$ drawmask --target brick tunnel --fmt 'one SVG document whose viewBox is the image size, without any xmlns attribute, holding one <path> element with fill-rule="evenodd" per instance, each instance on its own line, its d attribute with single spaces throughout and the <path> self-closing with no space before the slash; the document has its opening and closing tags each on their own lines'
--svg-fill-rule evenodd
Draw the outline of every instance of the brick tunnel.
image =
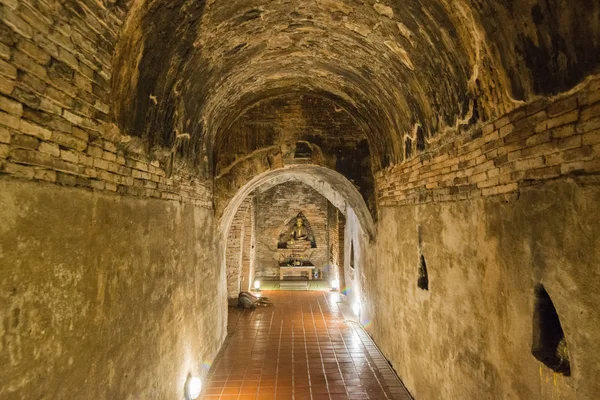
<svg viewBox="0 0 600 400">
<path fill-rule="evenodd" d="M 600 3 L 595 0 L 304 0 L 0 0 L 0 400 L 27 399 L 471 399 L 549 399 L 596 400 L 600 389 Z M 250 292 L 250 305 L 241 301 L 240 292 Z"/>
</svg>

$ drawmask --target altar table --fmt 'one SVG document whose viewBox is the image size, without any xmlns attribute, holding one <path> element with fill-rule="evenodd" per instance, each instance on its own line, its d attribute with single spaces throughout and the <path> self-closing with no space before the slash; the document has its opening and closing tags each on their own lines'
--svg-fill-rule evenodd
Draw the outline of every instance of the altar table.
<svg viewBox="0 0 600 400">
<path fill-rule="evenodd" d="M 281 266 L 280 269 L 280 280 L 284 280 L 284 272 L 292 272 L 296 271 L 301 272 L 308 272 L 308 276 L 309 280 L 313 280 L 313 274 L 315 267 L 316 266 Z"/>
</svg>

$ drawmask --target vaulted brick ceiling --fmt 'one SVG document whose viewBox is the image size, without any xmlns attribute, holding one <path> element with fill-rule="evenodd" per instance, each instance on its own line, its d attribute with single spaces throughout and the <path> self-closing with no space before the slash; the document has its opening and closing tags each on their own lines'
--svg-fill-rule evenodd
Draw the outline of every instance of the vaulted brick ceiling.
<svg viewBox="0 0 600 400">
<path fill-rule="evenodd" d="M 600 25 L 597 20 L 600 4 L 594 0 L 582 0 L 573 8 L 569 2 L 524 0 L 502 1 L 463 0 L 309 0 L 305 1 L 263 0 L 138 0 L 133 2 L 117 51 L 114 75 L 115 107 L 118 122 L 128 134 L 146 137 L 151 144 L 170 146 L 176 134 L 189 133 L 191 140 L 186 152 L 204 174 L 213 175 L 215 142 L 240 116 L 259 102 L 284 95 L 310 95 L 326 98 L 348 113 L 368 138 L 374 171 L 400 161 L 415 147 L 422 149 L 428 141 L 437 140 L 445 131 L 498 116 L 537 95 L 556 93 L 571 87 L 596 68 L 600 55 Z"/>
</svg>

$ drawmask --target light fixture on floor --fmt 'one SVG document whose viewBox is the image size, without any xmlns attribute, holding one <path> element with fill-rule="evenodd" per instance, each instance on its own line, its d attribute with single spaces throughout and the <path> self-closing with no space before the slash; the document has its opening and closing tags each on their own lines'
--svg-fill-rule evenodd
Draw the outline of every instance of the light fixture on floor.
<svg viewBox="0 0 600 400">
<path fill-rule="evenodd" d="M 254 283 L 254 290 L 256 291 L 260 291 L 261 283 L 259 280 L 255 280 Z"/>
<path fill-rule="evenodd" d="M 338 291 L 339 289 L 339 280 L 335 279 L 333 281 L 332 279 L 330 286 L 332 291 Z"/>
<path fill-rule="evenodd" d="M 200 395 L 202 386 L 200 378 L 189 375 L 185 385 L 185 400 L 192 400 L 197 399 Z"/>
</svg>

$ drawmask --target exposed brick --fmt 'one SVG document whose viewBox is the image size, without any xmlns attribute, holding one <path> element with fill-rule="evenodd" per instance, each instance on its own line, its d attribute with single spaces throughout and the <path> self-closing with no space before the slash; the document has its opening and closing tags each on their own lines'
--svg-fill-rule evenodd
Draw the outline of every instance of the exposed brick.
<svg viewBox="0 0 600 400">
<path fill-rule="evenodd" d="M 588 145 L 592 145 L 600 143 L 600 129 L 599 129 L 592 131 L 588 132 L 583 135 L 583 144 Z"/>
<path fill-rule="evenodd" d="M 50 55 L 43 49 L 39 47 L 30 41 L 28 40 L 22 39 L 17 43 L 17 48 L 24 53 L 28 55 L 32 59 L 38 63 L 42 65 L 46 65 L 50 60 Z"/>
<path fill-rule="evenodd" d="M 50 64 L 48 68 L 48 75 L 51 79 L 54 78 L 59 77 L 68 81 L 71 81 L 74 77 L 75 73 L 74 69 L 65 63 L 59 60 L 53 58 L 50 60 Z"/>
<path fill-rule="evenodd" d="M 89 134 L 86 130 L 79 127 L 73 127 L 72 134 L 76 137 L 87 142 L 89 139 Z"/>
<path fill-rule="evenodd" d="M 68 162 L 75 163 L 75 164 L 79 162 L 79 158 L 77 153 L 71 150 L 66 150 L 62 149 L 60 153 L 60 158 Z"/>
<path fill-rule="evenodd" d="M 34 137 L 28 135 L 14 134 L 11 141 L 11 146 L 16 148 L 37 149 L 40 143 L 39 140 Z"/>
<path fill-rule="evenodd" d="M 110 161 L 116 161 L 116 154 L 112 153 L 108 151 L 104 151 L 103 154 L 103 159 Z"/>
<path fill-rule="evenodd" d="M 525 108 L 527 115 L 533 115 L 546 108 L 549 102 L 546 98 L 542 98 L 526 106 L 525 107 Z"/>
<path fill-rule="evenodd" d="M 26 71 L 30 72 L 38 77 L 42 79 L 46 79 L 46 69 L 34 60 L 24 53 L 18 50 L 13 50 L 13 62 L 15 66 Z"/>
<path fill-rule="evenodd" d="M 564 150 L 579 147 L 582 145 L 582 136 L 580 135 L 575 135 L 577 136 L 573 136 L 566 138 L 558 140 L 557 145 L 557 146 L 560 150 Z"/>
<path fill-rule="evenodd" d="M 9 128 L 15 128 L 13 129 L 19 128 L 20 124 L 20 119 L 17 117 L 7 113 L 0 111 L 0 124 Z"/>
<path fill-rule="evenodd" d="M 577 101 L 577 95 L 575 95 L 567 98 L 556 101 L 548 107 L 547 112 L 549 117 L 554 117 L 576 109 L 578 104 Z"/>
<path fill-rule="evenodd" d="M 53 135 L 51 131 L 33 123 L 21 118 L 19 126 L 19 131 L 26 134 L 37 137 L 43 140 L 49 140 Z"/>
<path fill-rule="evenodd" d="M 595 130 L 600 128 L 600 117 L 596 117 L 583 122 L 578 123 L 576 129 L 578 133 L 585 133 L 590 131 Z"/>
<path fill-rule="evenodd" d="M 3 7 L 5 8 L 0 8 L 0 20 L 13 29 L 17 33 L 22 36 L 26 38 L 32 38 L 33 34 L 33 28 L 25 21 L 15 12 L 9 8 Z"/>
<path fill-rule="evenodd" d="M 507 193 L 509 192 L 518 190 L 518 184 L 516 183 L 511 183 L 511 184 L 496 186 L 497 187 L 487 188 L 482 190 L 482 194 L 485 196 L 495 195 Z"/>
<path fill-rule="evenodd" d="M 547 121 L 547 129 L 550 129 L 577 121 L 579 117 L 579 110 L 574 110 L 567 113 L 551 119 Z"/>
<path fill-rule="evenodd" d="M 109 169 L 108 168 L 108 161 L 101 159 L 97 158 L 99 159 L 94 159 L 94 167 L 105 170 Z"/>
<path fill-rule="evenodd" d="M 593 150 L 591 146 L 585 145 L 580 147 L 572 149 L 567 150 L 563 152 L 563 157 L 565 162 L 571 162 L 581 160 L 589 159 L 593 154 Z"/>
<path fill-rule="evenodd" d="M 71 174 L 60 172 L 58 172 L 56 182 L 65 185 L 72 186 L 76 186 L 77 184 L 77 176 Z"/>
<path fill-rule="evenodd" d="M 0 126 L 0 143 L 10 143 L 11 139 L 11 136 L 9 131 L 5 128 Z"/>
<path fill-rule="evenodd" d="M 531 127 L 535 126 L 539 123 L 548 119 L 547 114 L 545 110 L 541 110 L 534 114 L 515 122 L 514 123 L 515 130 L 519 130 L 527 127 Z"/>
<path fill-rule="evenodd" d="M 16 79 L 17 77 L 17 68 L 5 61 L 1 59 L 0 60 L 0 74 L 12 79 Z"/>
<path fill-rule="evenodd" d="M 522 170 L 532 169 L 539 168 L 543 166 L 544 166 L 544 161 L 543 157 L 538 157 L 534 158 L 531 158 L 523 160 L 518 160 L 514 162 L 514 169 L 519 171 Z"/>
<path fill-rule="evenodd" d="M 573 124 L 569 124 L 571 125 L 567 125 L 556 128 L 551 131 L 553 139 L 554 138 L 563 138 L 571 136 L 575 134 L 576 132 L 575 125 Z"/>
<path fill-rule="evenodd" d="M 13 92 L 12 90 L 11 96 L 22 103 L 22 104 L 34 109 L 39 107 L 41 103 L 40 97 L 36 94 L 28 90 L 26 90 L 20 87 L 14 87 Z"/>
<path fill-rule="evenodd" d="M 63 119 L 59 116 L 38 110 L 33 109 L 25 107 L 23 113 L 23 119 L 26 119 L 35 123 L 38 125 L 46 127 L 54 131 L 58 131 L 67 133 L 71 133 L 71 125 L 67 121 Z"/>
<path fill-rule="evenodd" d="M 499 129 L 510 123 L 510 118 L 507 116 L 505 116 L 495 121 L 494 124 L 495 129 Z"/>
<path fill-rule="evenodd" d="M 43 153 L 49 154 L 53 156 L 58 157 L 60 156 L 60 150 L 58 145 L 54 143 L 46 142 L 41 142 L 39 147 L 39 151 Z"/>
<path fill-rule="evenodd" d="M 590 104 L 590 105 L 600 101 L 600 90 L 595 90 L 597 91 L 590 92 L 588 95 L 587 99 L 587 103 Z"/>
<path fill-rule="evenodd" d="M 526 146 L 533 146 L 550 141 L 551 139 L 551 132 L 546 131 L 546 132 L 539 133 L 531 136 L 527 138 L 526 142 Z"/>
<path fill-rule="evenodd" d="M 74 149 L 80 151 L 85 150 L 87 146 L 87 142 L 86 142 L 71 135 L 60 132 L 53 132 L 51 136 L 51 141 L 56 143 L 63 147 L 68 148 Z"/>
<path fill-rule="evenodd" d="M 10 51 L 10 47 L 0 42 L 0 59 L 9 60 L 11 52 Z"/>
<path fill-rule="evenodd" d="M 581 119 L 582 121 L 586 121 L 592 118 L 600 116 L 600 103 L 599 103 L 585 109 L 581 112 Z"/>
<path fill-rule="evenodd" d="M 19 11 L 21 16 L 24 20 L 38 31 L 46 35 L 49 31 L 49 27 L 52 22 L 49 18 L 44 17 L 43 15 L 38 12 L 40 7 L 39 2 L 36 7 L 38 10 L 34 10 L 27 5 L 23 4 Z"/>
<path fill-rule="evenodd" d="M 105 182 L 101 180 L 91 179 L 90 182 L 90 187 L 97 190 L 104 190 L 105 188 Z"/>
<path fill-rule="evenodd" d="M 15 101 L 0 95 L 0 109 L 18 117 L 22 116 L 23 109 L 22 105 L 19 103 Z"/>
<path fill-rule="evenodd" d="M 35 174 L 35 169 L 32 167 L 19 164 L 10 162 L 4 163 L 4 172 L 12 175 L 18 177 L 29 179 L 33 179 Z"/>
<path fill-rule="evenodd" d="M 526 110 L 522 108 L 518 108 L 510 113 L 509 116 L 511 122 L 518 121 L 526 117 L 528 115 L 527 114 Z"/>
<path fill-rule="evenodd" d="M 543 155 L 551 153 L 556 151 L 556 145 L 550 142 L 546 142 L 538 145 L 521 150 L 521 156 L 524 158 L 534 157 Z"/>
<path fill-rule="evenodd" d="M 527 138 L 533 135 L 534 131 L 532 127 L 528 127 L 517 131 L 512 132 L 505 137 L 504 140 L 506 144 L 516 141 Z"/>
<path fill-rule="evenodd" d="M 549 179 L 554 178 L 560 176 L 561 172 L 561 166 L 551 166 L 553 167 L 548 167 L 530 170 L 524 171 L 524 179 L 530 180 L 534 180 Z"/>
<path fill-rule="evenodd" d="M 34 178 L 40 180 L 42 180 L 50 182 L 56 182 L 57 178 L 57 172 L 53 170 L 41 169 L 36 169 L 35 171 Z"/>
<path fill-rule="evenodd" d="M 18 86 L 38 94 L 42 95 L 45 93 L 47 85 L 46 83 L 37 77 L 32 74 L 28 73 L 24 71 L 18 71 Z"/>
</svg>

